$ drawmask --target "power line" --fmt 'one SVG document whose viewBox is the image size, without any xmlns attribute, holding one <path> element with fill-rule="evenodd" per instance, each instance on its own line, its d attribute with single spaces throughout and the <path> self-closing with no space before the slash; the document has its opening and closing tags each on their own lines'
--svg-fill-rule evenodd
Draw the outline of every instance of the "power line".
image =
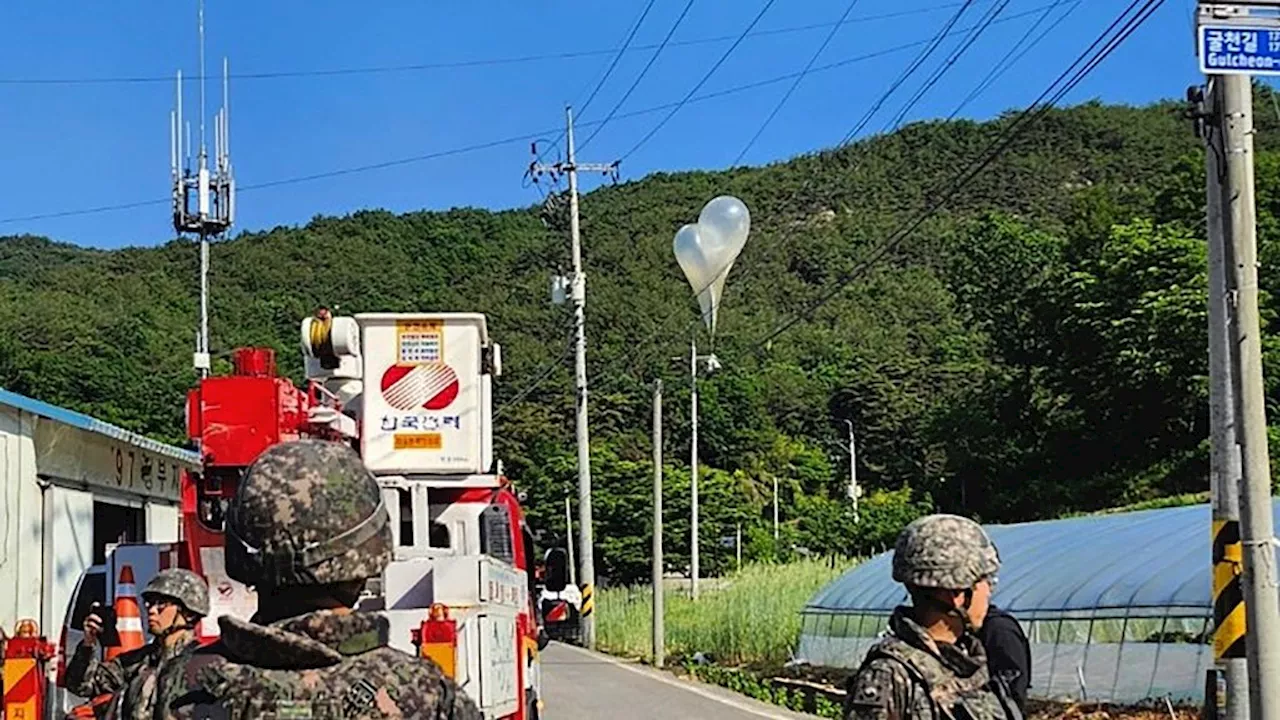
<svg viewBox="0 0 1280 720">
<path fill-rule="evenodd" d="M 535 378 L 511 398 L 499 404 L 493 417 L 495 421 L 503 416 L 506 410 L 522 400 L 539 387 L 574 351 L 573 336 L 572 332 L 565 337 L 565 347 L 561 353 L 538 368 Z"/>
<path fill-rule="evenodd" d="M 230 79 L 252 80 L 396 73 L 508 65 L 519 65 L 534 62 L 567 60 L 607 56 L 618 52 L 616 48 L 570 51 L 483 59 L 311 70 L 244 72 L 229 74 Z M 45 78 L 0 78 L 0 85 L 32 86 L 173 83 L 173 75 L 142 75 L 136 76 Z M 924 14 L 953 7 L 961 3 L 951 2 L 907 10 L 856 17 L 845 20 L 845 25 Z M 797 33 L 830 27 L 832 22 L 801 25 L 751 32 L 747 37 L 762 37 Z M 671 47 L 683 47 L 722 43 L 737 39 L 737 34 L 670 42 Z M 635 45 L 626 52 L 637 52 L 659 48 L 660 44 Z M 193 76 L 197 82 L 205 78 Z"/>
<path fill-rule="evenodd" d="M 623 43 L 618 49 L 613 60 L 597 83 L 587 99 L 577 110 L 579 115 L 585 112 L 604 85 L 631 44 L 640 27 L 657 0 L 649 0 L 639 17 L 633 25 Z M 555 140 L 550 143 L 548 150 L 559 145 L 565 136 L 563 129 Z M 536 153 L 536 162 L 542 162 L 546 151 Z"/>
<path fill-rule="evenodd" d="M 624 160 L 635 152 L 651 138 L 671 119 L 723 64 L 777 0 L 767 0 L 761 9 L 738 38 L 721 56 L 700 80 L 670 112 L 629 150 L 619 159 Z"/>
<path fill-rule="evenodd" d="M 669 334 L 669 329 L 670 321 L 676 317 L 677 313 L 674 311 L 663 320 L 659 322 L 657 327 L 650 335 L 639 342 L 631 345 L 632 348 L 649 348 L 649 350 L 643 353 L 638 357 L 633 353 L 628 356 L 628 363 L 633 366 L 639 366 L 644 364 L 652 354 L 652 350 L 649 346 L 662 335 Z M 608 376 L 602 383 L 597 385 L 597 392 L 601 392 L 602 389 L 610 387 L 612 383 L 620 381 L 625 377 L 623 374 L 615 373 Z M 689 322 L 688 328 L 692 328 L 698 322 L 696 319 Z M 770 336 L 756 346 L 758 346 L 772 339 Z M 869 267 L 871 262 L 874 262 L 874 259 L 864 264 L 864 267 Z M 783 243 L 779 242 L 773 244 L 774 247 L 780 247 Z M 1005 20 L 1011 20 L 1015 18 L 1011 16 Z M 855 274 L 859 274 L 866 270 L 860 270 Z M 958 32 L 964 32 L 967 30 L 955 31 Z M 1078 64 L 1079 60 L 1071 66 Z M 981 26 L 975 24 L 975 28 Z M 1039 98 L 1034 105 L 1039 102 Z M 699 293 L 695 292 L 695 296 Z M 970 30 L 974 28 L 969 28 Z"/>
<path fill-rule="evenodd" d="M 1080 5 L 1083 0 L 1075 0 L 1061 15 L 1014 57 L 1013 54 L 1060 3 L 1056 3 L 1047 7 L 1042 15 L 1033 23 L 1019 40 L 964 99 L 946 119 L 952 120 L 973 100 L 985 91 L 1009 69 L 1017 65 L 1020 60 L 1046 36 L 1060 24 Z"/>
<path fill-rule="evenodd" d="M 989 145 L 984 157 L 975 161 L 952 182 L 951 187 L 921 214 L 895 232 L 859 266 L 836 283 L 835 287 L 822 296 L 807 309 L 783 323 L 752 345 L 752 350 L 758 350 L 803 320 L 811 318 L 815 312 L 841 293 L 849 284 L 863 275 L 883 256 L 894 249 L 916 229 L 939 210 L 970 181 L 1008 148 L 1021 132 L 1017 129 L 1029 116 L 1033 123 L 1073 89 L 1161 5 L 1165 0 L 1148 0 L 1141 10 L 1083 67 L 1047 102 L 1041 104 L 1044 99 L 1063 78 L 1090 53 L 1097 44 L 1142 1 L 1134 0 L 1129 7 L 1076 60 Z"/>
<path fill-rule="evenodd" d="M 588 108 L 612 73 L 629 47 L 642 24 L 657 0 L 649 0 L 641 14 L 632 27 L 630 32 L 610 64 L 584 104 L 576 110 L 580 114 L 585 113 Z"/>
<path fill-rule="evenodd" d="M 635 343 L 631 346 L 635 348 L 643 347 L 647 347 L 659 337 L 669 333 L 668 328 L 671 321 L 677 315 L 674 310 L 673 313 L 668 315 L 667 318 L 659 322 L 657 329 L 642 341 Z M 646 352 L 638 358 L 633 354 L 628 357 L 628 363 L 635 366 L 644 364 L 652 353 L 652 347 Z M 611 382 L 617 382 L 626 375 L 614 373 L 604 380 L 603 384 L 599 384 L 598 388 L 595 392 L 600 392 L 600 388 L 611 387 Z M 971 28 L 967 28 L 957 32 L 965 32 L 992 23 L 980 23 Z M 690 329 L 699 321 L 695 319 L 688 324 Z M 773 243 L 774 247 L 782 246 L 781 242 Z M 1010 17 L 1005 20 L 1010 20 L 1015 18 Z M 698 296 L 698 291 L 693 294 Z M 1037 13 L 1037 10 L 1032 11 Z"/>
<path fill-rule="evenodd" d="M 954 64 L 975 42 L 1005 8 L 1010 0 L 1002 0 L 993 6 L 960 46 L 949 57 L 913 95 L 909 101 L 900 109 L 893 121 L 892 127 L 898 127 L 908 114 L 937 82 L 949 71 Z"/>
<path fill-rule="evenodd" d="M 680 14 L 670 28 L 664 38 L 639 74 L 633 81 L 631 85 L 621 98 L 615 104 L 606 117 L 596 127 L 578 149 L 584 149 L 598 134 L 609 121 L 613 119 L 618 110 L 626 102 L 666 47 L 675 31 L 681 24 L 691 8 L 695 0 L 688 0 Z"/>
<path fill-rule="evenodd" d="M 0 224 L 4 224 L 94 214 L 145 207 L 162 204 L 168 204 L 172 202 L 172 197 L 152 200 L 142 201 L 56 212 L 0 219 Z"/>
<path fill-rule="evenodd" d="M 958 10 L 935 36 L 925 49 L 903 72 L 864 114 L 860 120 L 842 138 L 840 145 L 848 144 L 861 131 L 889 97 L 912 75 L 916 72 L 923 63 L 936 49 L 944 37 L 948 35 L 955 24 L 972 4 L 972 0 L 966 0 Z"/>
<path fill-rule="evenodd" d="M 809 72 L 818 58 L 825 50 L 848 16 L 857 4 L 859 0 L 851 0 L 840 19 L 831 29 L 821 44 L 812 55 L 800 73 L 754 134 L 732 162 L 730 166 L 736 166 L 755 143 L 777 114 L 789 99 L 802 80 Z"/>
<path fill-rule="evenodd" d="M 935 213 L 966 184 L 1009 146 L 1017 136 L 1014 131 L 1019 125 L 1067 73 L 1085 57 L 1088 53 L 1141 0 L 1134 0 L 1129 7 L 1058 79 L 1014 120 L 989 147 L 997 146 L 995 152 L 989 154 L 974 168 L 972 164 L 952 186 L 950 191 L 914 220 L 890 236 L 890 240 L 881 245 L 869 259 L 836 284 L 835 288 L 822 297 L 808 309 L 784 323 L 752 346 L 757 350 L 804 319 L 810 318 L 819 309 L 836 296 L 854 280 L 861 276 L 881 257 L 894 249 L 916 228 Z M 1107 47 L 1102 51 L 1047 103 L 1038 109 L 1033 121 L 1042 115 L 1077 84 L 1118 45 L 1114 37 Z M 1131 19 L 1119 42 L 1123 41 L 1151 12 L 1147 12 L 1135 25 Z M 1158 7 L 1164 0 L 1147 0 L 1147 7 Z"/>
<path fill-rule="evenodd" d="M 546 137 L 553 133 L 562 132 L 561 127 L 414 156 L 313 174 L 270 181 L 238 188 L 239 191 L 250 191 L 371 171 L 463 154 L 510 144 L 527 142 Z M 703 94 L 684 100 L 671 102 L 616 115 L 613 119 L 627 119 L 651 114 L 693 103 L 703 102 L 788 81 L 802 76 L 803 72 L 795 72 Z M 0 218 L 0 225 L 117 211 L 170 203 L 172 199 L 167 197 L 119 204 L 4 218 Z M 828 71 L 925 45 L 933 40 L 922 40 L 855 56 L 811 68 L 809 74 Z M 1012 21 L 1060 4 L 1066 0 L 1040 6 L 996 20 L 993 24 Z M 576 122 L 577 127 L 598 126 L 605 121 Z M 959 34 L 972 28 L 963 28 L 950 34 Z"/>
<path fill-rule="evenodd" d="M 414 156 L 375 163 L 292 177 L 243 186 L 237 189 L 239 193 L 360 173 L 457 155 L 519 142 L 526 142 L 554 131 L 543 131 Z M 97 213 L 142 207 L 171 202 L 171 197 L 123 204 L 0 219 L 0 224 L 6 224 Z"/>
<path fill-rule="evenodd" d="M 786 323 L 752 346 L 757 350 L 826 304 L 846 286 L 869 270 L 871 266 L 908 236 L 997 157 L 1007 149 L 1017 137 L 1018 127 L 1035 110 L 1032 122 L 1044 114 L 1073 89 L 1104 59 L 1162 4 L 1163 0 L 1150 0 L 1139 13 L 1140 17 L 1131 18 L 1128 26 L 1115 37 L 1046 104 L 1037 108 L 1044 99 L 1097 45 L 1141 0 L 1134 0 L 1127 11 L 1123 13 L 1034 101 L 998 135 L 988 147 L 995 150 L 970 164 L 968 171 L 961 173 L 958 181 L 953 183 L 951 193 L 901 230 L 892 234 L 890 240 L 837 285 L 836 289 L 825 296 L 799 316 Z M 627 363 L 634 367 L 642 366 L 652 354 L 653 348 L 649 346 L 662 335 L 669 334 L 670 321 L 676 317 L 677 311 L 672 311 L 647 338 L 630 346 L 634 349 L 650 348 L 638 356 L 634 351 L 628 355 Z M 625 374 L 613 373 L 597 386 L 597 394 L 626 378 Z M 689 321 L 688 328 L 692 328 L 699 320 Z"/>
</svg>

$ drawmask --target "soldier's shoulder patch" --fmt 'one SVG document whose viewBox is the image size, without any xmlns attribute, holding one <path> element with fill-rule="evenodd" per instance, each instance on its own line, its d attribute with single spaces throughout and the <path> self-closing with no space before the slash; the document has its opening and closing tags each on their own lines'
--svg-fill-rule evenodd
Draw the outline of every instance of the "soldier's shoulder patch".
<svg viewBox="0 0 1280 720">
<path fill-rule="evenodd" d="M 877 711 L 886 711 L 893 702 L 895 682 L 897 678 L 897 669 L 891 661 L 876 659 L 867 663 L 851 680 L 847 688 L 846 705 L 850 710 Z"/>
<path fill-rule="evenodd" d="M 883 707 L 886 703 L 887 694 L 884 692 L 883 688 L 873 683 L 864 683 L 857 687 L 856 692 L 850 696 L 853 703 L 861 705 L 868 705 L 878 707 Z"/>
<path fill-rule="evenodd" d="M 355 716 L 361 711 L 374 705 L 376 699 L 378 688 L 366 679 L 361 678 L 352 684 L 343 697 L 344 710 L 348 716 Z"/>
</svg>

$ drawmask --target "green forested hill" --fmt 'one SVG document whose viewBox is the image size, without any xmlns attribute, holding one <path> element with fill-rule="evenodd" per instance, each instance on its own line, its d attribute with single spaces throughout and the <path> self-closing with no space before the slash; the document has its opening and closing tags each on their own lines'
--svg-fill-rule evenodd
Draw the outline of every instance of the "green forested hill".
<svg viewBox="0 0 1280 720">
<path fill-rule="evenodd" d="M 668 557 L 674 569 L 686 562 L 688 542 L 688 390 L 686 349 L 698 308 L 671 254 L 672 233 L 718 193 L 736 194 L 753 210 L 753 234 L 727 285 L 715 349 L 725 368 L 703 382 L 701 422 L 704 567 L 714 570 L 733 558 L 718 542 L 742 522 L 749 556 L 771 556 L 802 547 L 817 551 L 865 551 L 887 543 L 906 519 L 933 506 L 990 521 L 1047 517 L 1206 488 L 1207 416 L 1202 152 L 1179 103 L 1137 108 L 1087 104 L 1050 113 L 940 212 L 812 317 L 766 345 L 759 340 L 822 295 L 938 193 L 1012 119 L 922 123 L 847 148 L 761 168 L 651 176 L 591 192 L 583 200 L 594 478 L 599 567 L 614 581 L 647 573 L 650 383 L 666 379 Z M 529 494 L 534 520 L 552 542 L 563 532 L 563 498 L 575 489 L 570 308 L 549 303 L 549 276 L 569 263 L 562 215 L 533 208 L 501 212 L 467 209 L 399 215 L 373 210 L 237 236 L 212 249 L 212 336 L 223 371 L 231 348 L 254 343 L 276 347 L 282 368 L 299 378 L 298 322 L 322 303 L 344 312 L 434 310 L 485 311 L 504 350 L 505 374 L 499 384 L 497 438 L 508 473 Z M 183 393 L 194 381 L 189 365 L 196 317 L 196 249 L 188 241 L 105 253 L 32 237 L 0 238 L 0 385 L 174 442 L 182 442 Z M 1271 98 L 1258 88 L 1258 179 L 1264 291 L 1276 287 L 1280 174 Z M 848 470 L 844 418 L 858 427 L 859 480 L 869 487 L 860 524 L 854 525 L 842 493 Z M 781 482 L 783 537 L 775 548 L 769 504 L 774 476 Z M 1268 336 L 1268 369 L 1280 370 L 1274 334 Z M 1263 299 L 1269 320 L 1280 307 L 1270 294 Z"/>
</svg>

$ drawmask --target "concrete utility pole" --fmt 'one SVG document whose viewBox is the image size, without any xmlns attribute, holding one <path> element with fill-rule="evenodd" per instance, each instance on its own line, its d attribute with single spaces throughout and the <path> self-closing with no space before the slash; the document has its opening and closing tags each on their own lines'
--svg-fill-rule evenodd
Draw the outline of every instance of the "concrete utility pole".
<svg viewBox="0 0 1280 720">
<path fill-rule="evenodd" d="M 859 506 L 859 501 L 862 493 L 856 478 L 856 451 L 854 427 L 851 420 L 845 419 L 849 432 L 848 436 L 850 461 L 850 483 L 847 492 L 853 504 L 854 524 L 860 523 Z"/>
<path fill-rule="evenodd" d="M 696 337 L 696 328 L 691 333 L 690 356 L 689 354 L 691 393 L 690 405 L 691 423 L 690 452 L 691 492 L 691 520 L 690 591 L 692 599 L 699 599 L 700 559 L 700 518 L 698 477 L 699 473 L 698 414 L 698 384 L 699 362 L 704 362 L 709 373 L 717 371 L 721 366 L 715 354 L 698 355 Z"/>
<path fill-rule="evenodd" d="M 1229 262 L 1234 266 L 1228 276 L 1234 296 L 1231 329 L 1234 348 L 1233 382 L 1242 464 L 1240 510 L 1245 608 L 1247 632 L 1248 676 L 1258 681 L 1250 683 L 1250 708 L 1255 719 L 1280 720 L 1280 683 L 1272 681 L 1280 676 L 1280 587 L 1277 582 L 1258 303 L 1256 225 L 1251 77 L 1244 75 L 1217 76 L 1213 86 L 1218 129 L 1213 135 L 1225 160 L 1224 204 L 1227 221 Z"/>
<path fill-rule="evenodd" d="M 779 538 L 779 499 L 778 480 L 775 474 L 772 479 L 773 501 L 773 522 L 774 538 L 776 542 Z"/>
<path fill-rule="evenodd" d="M 691 343 L 690 365 L 691 395 L 691 572 L 691 597 L 696 600 L 699 596 L 699 515 L 698 468 L 698 413 L 697 350 L 696 330 Z"/>
<path fill-rule="evenodd" d="M 1240 453 L 1236 433 L 1231 365 L 1231 345 L 1228 324 L 1229 306 L 1225 239 L 1227 235 L 1220 178 L 1226 171 L 1225 159 L 1221 156 L 1217 125 L 1204 122 L 1220 115 L 1216 108 L 1205 105 L 1205 99 L 1217 100 L 1218 92 L 1206 97 L 1201 88 L 1193 87 L 1189 94 L 1198 131 L 1206 140 L 1206 224 L 1208 239 L 1208 297 L 1211 461 L 1210 478 L 1212 505 L 1212 546 L 1214 615 L 1215 711 L 1217 720 L 1247 720 L 1249 687 L 1246 654 L 1244 599 L 1240 574 L 1242 568 L 1239 516 Z"/>
<path fill-rule="evenodd" d="M 741 523 L 737 523 L 736 528 L 735 544 L 736 558 L 736 565 L 738 570 L 741 570 L 742 564 L 742 528 Z"/>
<path fill-rule="evenodd" d="M 584 643 L 590 649 L 595 649 L 594 588 L 594 566 L 590 463 L 589 448 L 585 321 L 585 274 L 582 269 L 579 217 L 578 174 L 579 170 L 616 173 L 617 163 L 605 164 L 577 163 L 575 156 L 572 109 L 566 105 L 566 148 L 567 162 L 546 166 L 533 163 L 530 167 L 531 174 L 549 171 L 558 174 L 562 172 L 568 174 L 571 248 L 574 275 L 572 281 L 572 299 L 574 307 L 575 346 L 576 428 L 578 449 L 580 552 L 583 602 L 582 622 Z"/>
<path fill-rule="evenodd" d="M 1210 240 L 1217 240 L 1222 253 L 1211 253 L 1211 262 L 1223 265 L 1230 372 L 1229 394 L 1230 403 L 1218 416 L 1219 429 L 1231 421 L 1240 452 L 1239 535 L 1231 533 L 1230 491 L 1232 450 L 1227 433 L 1214 433 L 1217 479 L 1214 527 L 1215 659 L 1231 668 L 1231 676 L 1217 686 L 1224 691 L 1248 684 L 1248 712 L 1253 719 L 1280 720 L 1280 621 L 1280 617 L 1264 392 L 1258 296 L 1252 97 L 1252 75 L 1280 75 L 1276 61 L 1280 48 L 1275 39 L 1280 29 L 1279 0 L 1253 0 L 1248 3 L 1198 2 L 1196 18 L 1196 50 L 1201 72 L 1208 77 L 1208 98 L 1197 119 L 1207 143 L 1210 194 L 1214 180 L 1221 183 L 1219 207 L 1221 238 L 1213 227 L 1215 207 L 1210 199 Z M 1242 636 L 1247 656 L 1247 679 L 1241 679 L 1232 665 Z M 1239 701 L 1228 690 L 1224 710 L 1230 717 L 1242 717 Z M 1210 311 L 1217 317 L 1216 281 L 1211 271 Z M 1243 633 L 1239 625 L 1238 597 L 1243 599 Z M 1221 331 L 1214 325 L 1210 342 L 1213 349 Z M 1191 100 L 1201 97 L 1193 88 Z"/>
<path fill-rule="evenodd" d="M 665 653 L 664 605 L 663 576 L 664 572 L 662 494 L 663 490 L 662 381 L 658 379 L 655 383 L 653 394 L 653 462 L 654 466 L 653 499 L 652 578 L 653 595 L 652 606 L 652 649 L 654 666 L 660 668 L 664 666 Z"/>
</svg>

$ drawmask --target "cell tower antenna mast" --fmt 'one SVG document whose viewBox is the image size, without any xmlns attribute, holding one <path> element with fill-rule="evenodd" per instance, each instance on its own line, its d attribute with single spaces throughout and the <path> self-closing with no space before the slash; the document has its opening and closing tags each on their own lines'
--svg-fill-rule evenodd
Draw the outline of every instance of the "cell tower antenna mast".
<svg viewBox="0 0 1280 720">
<path fill-rule="evenodd" d="M 200 263 L 200 322 L 193 365 L 203 378 L 207 376 L 211 366 L 209 336 L 209 289 L 208 282 L 210 238 L 225 235 L 234 222 L 234 181 L 229 152 L 229 62 L 223 57 L 223 105 L 214 118 L 214 169 L 209 169 L 206 141 L 205 94 L 204 1 L 198 0 L 199 86 L 200 104 L 198 166 L 193 169 L 191 165 L 191 142 L 190 125 L 183 119 L 183 87 L 181 70 L 177 75 L 176 111 L 171 113 L 171 173 L 174 229 L 180 234 L 193 234 L 199 237 Z"/>
</svg>

